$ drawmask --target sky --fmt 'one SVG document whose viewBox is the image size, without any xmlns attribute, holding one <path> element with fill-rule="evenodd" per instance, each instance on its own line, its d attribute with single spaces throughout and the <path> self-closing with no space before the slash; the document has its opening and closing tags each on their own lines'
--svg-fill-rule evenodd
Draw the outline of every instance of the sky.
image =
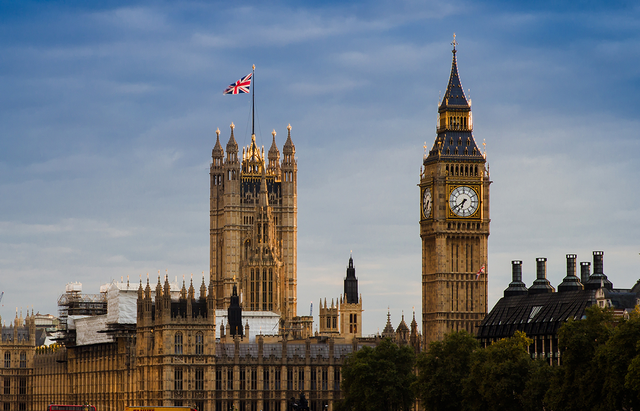
<svg viewBox="0 0 640 411">
<path fill-rule="evenodd" d="M 100 285 L 124 278 L 137 283 L 149 273 L 155 282 L 158 271 L 199 284 L 208 268 L 208 170 L 217 127 L 224 148 L 233 122 L 239 146 L 250 144 L 250 96 L 223 96 L 225 86 L 249 73 L 255 63 L 256 143 L 269 147 L 273 129 L 281 151 L 289 123 L 298 161 L 298 315 L 308 315 L 312 303 L 317 322 L 318 302 L 339 298 L 351 252 L 363 302 L 363 334 L 375 334 L 384 328 L 389 310 L 393 325 L 421 314 L 421 262 L 419 173 L 425 146 L 434 142 L 438 100 L 446 88 L 451 67 L 451 41 L 456 33 L 460 79 L 472 104 L 475 140 L 485 145 L 491 180 L 491 230 L 488 262 L 489 308 L 495 304 L 511 280 L 511 260 L 523 260 L 523 279 L 529 286 L 535 278 L 535 257 L 548 257 L 548 279 L 556 287 L 566 274 L 566 254 L 576 253 L 579 261 L 592 261 L 592 251 L 604 250 L 604 270 L 616 288 L 631 288 L 640 277 L 640 116 L 640 7 L 631 1 L 558 1 L 401 1 L 358 2 L 204 2 L 32 1 L 0 3 L 0 289 L 4 293 L 0 309 L 3 323 L 11 323 L 17 310 L 57 314 L 57 301 L 68 282 L 82 282 L 84 293 L 98 293 Z"/>
</svg>

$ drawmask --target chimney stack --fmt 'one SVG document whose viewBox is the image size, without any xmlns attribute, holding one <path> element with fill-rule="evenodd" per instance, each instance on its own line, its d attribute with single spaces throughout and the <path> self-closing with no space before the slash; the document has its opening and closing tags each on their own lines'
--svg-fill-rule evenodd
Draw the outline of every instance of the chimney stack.
<svg viewBox="0 0 640 411">
<path fill-rule="evenodd" d="M 548 293 L 555 292 L 555 290 L 550 284 L 546 277 L 546 272 L 547 258 L 541 257 L 536 259 L 537 263 L 537 278 L 527 292 L 530 294 L 535 294 Z"/>
<path fill-rule="evenodd" d="M 504 297 L 507 297 L 519 295 L 526 295 L 528 291 L 524 282 L 522 282 L 522 261 L 514 260 L 512 263 L 512 281 L 509 286 L 504 292 Z"/>
<path fill-rule="evenodd" d="M 593 259 L 594 271 L 587 282 L 584 286 L 585 289 L 596 290 L 603 287 L 607 289 L 612 290 L 614 285 L 608 279 L 603 270 L 603 259 L 604 251 L 593 251 Z"/>
<path fill-rule="evenodd" d="M 566 254 L 567 264 L 567 274 L 562 283 L 558 287 L 558 292 L 571 291 L 578 291 L 583 289 L 583 287 L 576 275 L 576 260 L 577 256 L 574 254 Z"/>
<path fill-rule="evenodd" d="M 581 262 L 581 281 L 584 285 L 589 280 L 590 274 L 590 269 L 591 263 L 589 262 Z"/>
</svg>

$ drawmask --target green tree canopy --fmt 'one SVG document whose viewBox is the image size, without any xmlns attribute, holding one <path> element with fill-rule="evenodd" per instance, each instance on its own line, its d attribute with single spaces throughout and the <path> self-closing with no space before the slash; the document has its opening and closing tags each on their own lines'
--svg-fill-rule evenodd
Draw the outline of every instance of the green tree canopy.
<svg viewBox="0 0 640 411">
<path fill-rule="evenodd" d="M 350 355 L 342 368 L 343 378 L 341 387 L 344 399 L 337 403 L 337 411 L 409 411 L 413 405 L 415 397 L 413 393 L 412 386 L 416 378 L 414 373 L 415 359 L 415 352 L 409 347 L 399 347 L 386 338 L 375 348 L 365 347 Z"/>
<path fill-rule="evenodd" d="M 446 334 L 443 341 L 435 341 L 430 344 L 428 352 L 420 354 L 417 361 L 418 379 L 415 386 L 416 392 L 423 408 L 428 411 L 458 411 L 462 409 L 462 391 L 465 380 L 469 374 L 471 354 L 480 347 L 479 342 L 472 335 L 465 331 Z"/>
<path fill-rule="evenodd" d="M 527 349 L 532 340 L 526 337 L 525 333 L 517 331 L 512 337 L 503 339 L 496 342 L 484 349 L 475 351 L 472 355 L 470 373 L 463 390 L 465 409 L 486 411 L 501 410 L 520 410 L 526 408 L 526 404 L 532 399 L 525 398 L 524 394 L 534 361 L 530 358 Z"/>
</svg>

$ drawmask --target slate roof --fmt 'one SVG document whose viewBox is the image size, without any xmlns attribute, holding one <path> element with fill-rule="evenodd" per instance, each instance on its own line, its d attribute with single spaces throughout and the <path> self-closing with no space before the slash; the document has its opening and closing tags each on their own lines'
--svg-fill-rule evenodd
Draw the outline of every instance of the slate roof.
<svg viewBox="0 0 640 411">
<path fill-rule="evenodd" d="M 596 302 L 595 290 L 582 290 L 578 291 L 555 292 L 542 294 L 532 294 L 502 297 L 482 322 L 478 330 L 478 338 L 505 338 L 511 336 L 517 331 L 523 331 L 530 337 L 541 335 L 555 335 L 563 323 L 571 319 L 582 319 L 585 309 Z"/>
<path fill-rule="evenodd" d="M 456 54 L 457 50 L 455 48 L 452 50 L 453 56 L 451 72 L 448 86 L 439 109 L 439 113 L 448 109 L 465 108 L 469 109 L 470 107 L 463 90 L 459 76 L 457 65 L 457 61 Z"/>
</svg>

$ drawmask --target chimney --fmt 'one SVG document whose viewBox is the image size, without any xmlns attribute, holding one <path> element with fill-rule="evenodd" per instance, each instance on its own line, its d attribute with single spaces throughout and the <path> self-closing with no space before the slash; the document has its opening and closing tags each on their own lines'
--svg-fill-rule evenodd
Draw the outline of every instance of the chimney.
<svg viewBox="0 0 640 411">
<path fill-rule="evenodd" d="M 591 263 L 589 262 L 581 262 L 581 281 L 584 285 L 589 279 L 590 273 L 590 267 Z"/>
<path fill-rule="evenodd" d="M 522 261 L 514 260 L 512 263 L 512 281 L 509 286 L 504 292 L 504 297 L 508 297 L 520 295 L 526 295 L 528 291 L 525 284 L 522 281 Z"/>
<path fill-rule="evenodd" d="M 579 291 L 583 289 L 583 287 L 576 275 L 576 260 L 577 256 L 574 254 L 566 254 L 567 264 L 567 274 L 560 285 L 558 287 L 558 292 L 573 291 Z"/>
<path fill-rule="evenodd" d="M 546 277 L 546 272 L 547 258 L 541 257 L 536 259 L 537 263 L 537 278 L 527 292 L 530 294 L 538 294 L 555 292 L 555 290 L 550 284 Z"/>
<path fill-rule="evenodd" d="M 603 259 L 604 251 L 593 251 L 593 259 L 594 271 L 587 282 L 584 286 L 585 289 L 596 290 L 603 287 L 612 291 L 613 285 L 608 279 L 603 270 Z"/>
</svg>

